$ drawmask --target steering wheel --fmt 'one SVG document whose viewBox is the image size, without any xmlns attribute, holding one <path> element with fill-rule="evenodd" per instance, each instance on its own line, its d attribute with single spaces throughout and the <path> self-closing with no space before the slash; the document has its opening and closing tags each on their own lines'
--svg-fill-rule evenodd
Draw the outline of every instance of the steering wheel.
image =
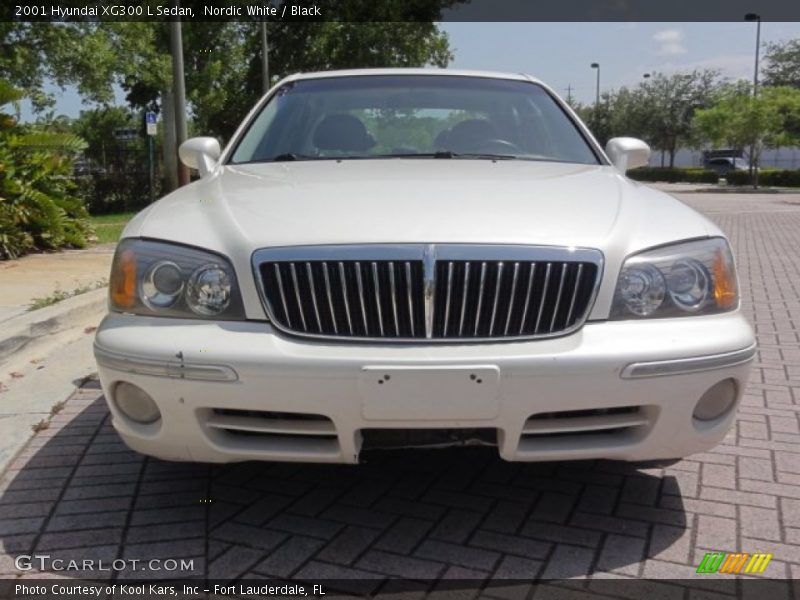
<svg viewBox="0 0 800 600">
<path fill-rule="evenodd" d="M 520 153 L 521 149 L 512 142 L 498 138 L 498 139 L 481 140 L 468 145 L 468 152 L 483 153 L 481 152 L 489 153 L 506 154 L 510 152 L 515 153 Z"/>
</svg>

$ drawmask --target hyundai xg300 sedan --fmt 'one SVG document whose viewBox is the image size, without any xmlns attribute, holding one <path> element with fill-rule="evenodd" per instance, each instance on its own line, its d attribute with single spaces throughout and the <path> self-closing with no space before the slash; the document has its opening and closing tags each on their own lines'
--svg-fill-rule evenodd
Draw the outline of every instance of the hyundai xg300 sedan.
<svg viewBox="0 0 800 600">
<path fill-rule="evenodd" d="M 714 447 L 731 427 L 755 351 L 753 332 L 740 311 L 737 278 L 729 243 L 716 226 L 674 198 L 625 178 L 625 171 L 648 161 L 648 145 L 631 138 L 613 138 L 603 150 L 571 109 L 549 87 L 526 75 L 430 70 L 367 70 L 294 75 L 283 80 L 261 99 L 222 151 L 214 138 L 195 138 L 182 144 L 180 158 L 202 176 L 143 210 L 127 225 L 112 264 L 109 312 L 96 334 L 95 355 L 115 428 L 132 449 L 165 459 L 218 462 L 246 460 L 356 462 L 365 448 L 492 444 L 504 459 L 515 461 L 608 458 L 630 460 L 672 459 Z"/>
</svg>

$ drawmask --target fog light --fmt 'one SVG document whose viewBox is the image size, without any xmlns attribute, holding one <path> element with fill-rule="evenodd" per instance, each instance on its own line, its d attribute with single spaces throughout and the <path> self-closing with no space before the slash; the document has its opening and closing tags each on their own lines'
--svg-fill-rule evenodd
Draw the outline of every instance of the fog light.
<svg viewBox="0 0 800 600">
<path fill-rule="evenodd" d="M 142 389 L 132 384 L 125 382 L 121 382 L 115 387 L 114 396 L 116 405 L 123 414 L 132 420 L 139 423 L 146 424 L 152 423 L 160 419 L 160 412 L 156 404 L 150 396 Z"/>
<path fill-rule="evenodd" d="M 694 410 L 693 417 L 700 421 L 708 421 L 715 420 L 729 411 L 734 404 L 736 399 L 737 387 L 735 381 L 729 378 L 719 382 L 707 390 L 699 400 Z"/>
</svg>

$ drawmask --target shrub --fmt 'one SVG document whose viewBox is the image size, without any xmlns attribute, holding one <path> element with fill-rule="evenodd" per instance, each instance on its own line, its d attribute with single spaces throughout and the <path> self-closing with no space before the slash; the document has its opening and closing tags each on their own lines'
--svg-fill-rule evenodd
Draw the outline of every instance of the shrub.
<svg viewBox="0 0 800 600">
<path fill-rule="evenodd" d="M 792 187 L 800 187 L 800 170 L 761 170 L 759 173 L 759 185 L 769 186 Z M 730 173 L 727 177 L 728 183 L 734 185 L 753 185 L 748 171 L 737 171 Z"/>
<path fill-rule="evenodd" d="M 88 236 L 92 233 L 86 210 L 82 202 L 74 196 L 75 186 L 68 176 L 72 168 L 70 157 L 84 148 L 84 141 L 74 135 L 49 132 L 37 128 L 18 125 L 13 117 L 0 111 L 0 259 L 17 257 L 35 248 L 81 247 L 86 245 Z M 0 78 L 0 108 L 21 98 L 22 94 Z"/>
<path fill-rule="evenodd" d="M 671 183 L 678 182 L 701 183 L 717 183 L 719 178 L 718 174 L 714 171 L 696 167 L 686 168 L 646 167 L 641 167 L 628 172 L 627 176 L 637 181 L 658 182 L 667 182 Z"/>
<path fill-rule="evenodd" d="M 80 183 L 81 197 L 87 209 L 91 215 L 101 215 L 115 213 L 137 211 L 147 206 L 150 201 L 149 194 L 148 173 L 126 172 L 124 173 L 97 173 L 76 178 Z M 157 180 L 155 194 L 159 198 L 160 186 Z"/>
</svg>

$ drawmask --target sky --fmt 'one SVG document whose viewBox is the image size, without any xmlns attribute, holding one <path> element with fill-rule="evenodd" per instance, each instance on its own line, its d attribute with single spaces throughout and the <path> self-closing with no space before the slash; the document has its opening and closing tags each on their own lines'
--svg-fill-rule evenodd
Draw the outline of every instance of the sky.
<svg viewBox="0 0 800 600">
<path fill-rule="evenodd" d="M 580 23 L 446 23 L 441 26 L 449 35 L 455 58 L 450 65 L 455 68 L 521 71 L 537 77 L 555 89 L 561 96 L 567 96 L 567 86 L 572 86 L 572 95 L 583 103 L 593 102 L 595 95 L 596 73 L 589 65 L 594 62 L 600 63 L 600 92 L 638 84 L 644 73 L 687 71 L 694 69 L 718 68 L 724 77 L 752 79 L 754 69 L 756 24 L 748 22 L 704 23 Z M 783 41 L 800 37 L 800 23 L 777 23 L 763 22 L 761 28 L 761 42 Z"/>
<path fill-rule="evenodd" d="M 566 98 L 570 85 L 572 96 L 582 103 L 591 103 L 595 97 L 596 72 L 589 67 L 592 62 L 600 63 L 600 88 L 604 91 L 638 84 L 644 73 L 661 72 L 666 73 L 706 68 L 718 68 L 724 77 L 753 79 L 756 24 L 748 22 L 700 23 L 499 23 L 450 22 L 439 26 L 448 34 L 455 57 L 450 66 L 454 68 L 522 72 L 536 76 Z M 800 23 L 764 22 L 761 27 L 761 42 L 783 41 L 800 37 Z M 74 117 L 86 106 L 73 88 L 63 91 L 50 87 L 58 96 L 55 113 Z M 23 104 L 22 116 L 25 121 L 31 118 L 30 106 Z M 124 105 L 124 94 L 117 89 L 117 101 Z"/>
</svg>

